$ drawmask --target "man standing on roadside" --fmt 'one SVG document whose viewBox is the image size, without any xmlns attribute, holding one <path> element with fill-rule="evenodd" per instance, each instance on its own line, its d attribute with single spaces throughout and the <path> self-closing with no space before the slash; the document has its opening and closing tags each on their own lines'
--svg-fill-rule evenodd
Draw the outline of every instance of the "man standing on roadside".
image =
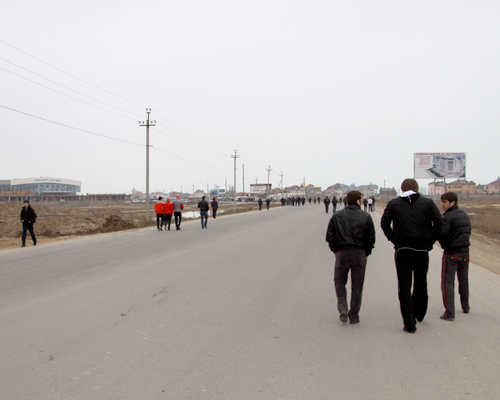
<svg viewBox="0 0 500 400">
<path fill-rule="evenodd" d="M 175 220 L 176 230 L 181 230 L 180 225 L 181 225 L 182 217 L 182 211 L 184 207 L 180 194 L 176 194 L 176 199 L 172 202 L 174 209 L 174 216 Z"/>
<path fill-rule="evenodd" d="M 209 209 L 209 205 L 207 201 L 205 199 L 207 198 L 204 196 L 202 196 L 202 200 L 198 203 L 198 207 L 200 210 L 201 223 L 202 229 L 207 228 L 208 213 Z"/>
<path fill-rule="evenodd" d="M 158 231 L 162 231 L 163 230 L 164 218 L 164 206 L 162 201 L 163 197 L 159 197 L 154 207 L 155 209 L 157 225 L 157 229 Z"/>
<path fill-rule="evenodd" d="M 213 218 L 216 219 L 216 214 L 218 207 L 218 203 L 216 198 L 214 196 L 212 203 L 211 201 L 212 212 Z"/>
<path fill-rule="evenodd" d="M 173 205 L 169 200 L 169 198 L 167 198 L 165 203 L 163 205 L 163 211 L 165 219 L 165 230 L 170 230 L 170 226 L 173 212 Z"/>
<path fill-rule="evenodd" d="M 440 239 L 441 247 L 444 249 L 442 261 L 442 293 L 445 312 L 440 318 L 449 321 L 453 321 L 455 317 L 454 294 L 455 273 L 458 279 L 460 299 L 463 312 L 467 314 L 470 310 L 469 301 L 468 269 L 469 265 L 469 252 L 471 228 L 470 220 L 466 212 L 458 208 L 458 197 L 456 193 L 452 192 L 446 192 L 441 197 L 441 202 L 442 206 L 445 211 L 443 215 L 443 226 Z"/>
<path fill-rule="evenodd" d="M 404 331 L 415 334 L 416 328 L 416 323 L 423 321 L 427 310 L 428 301 L 427 284 L 426 280 L 429 262 L 428 252 L 432 250 L 434 242 L 440 238 L 442 223 L 442 218 L 434 202 L 418 194 L 419 185 L 415 179 L 405 179 L 401 184 L 402 195 L 388 202 L 381 220 L 381 226 L 386 237 L 394 244 L 399 293 L 400 308 L 404 323 Z M 413 291 L 412 293 L 412 282 L 414 278 Z"/>
<path fill-rule="evenodd" d="M 349 319 L 351 324 L 359 323 L 359 315 L 362 299 L 362 295 L 367 259 L 371 253 L 375 242 L 375 233 L 373 221 L 369 214 L 361 210 L 362 194 L 358 191 L 350 191 L 347 195 L 348 206 L 333 215 L 329 223 L 326 236 L 326 240 L 331 250 L 335 255 L 335 268 L 334 279 L 337 298 L 337 307 L 340 314 L 340 319 L 344 324 Z M 349 271 L 351 271 L 351 297 L 350 308 L 348 312 L 346 287 Z"/>
<path fill-rule="evenodd" d="M 37 242 L 34 232 L 33 225 L 36 221 L 37 216 L 33 208 L 29 204 L 28 200 L 25 200 L 20 214 L 20 218 L 23 225 L 22 240 L 22 247 L 26 247 L 26 241 L 27 231 L 29 231 L 33 241 L 33 245 L 36 246 Z"/>
</svg>

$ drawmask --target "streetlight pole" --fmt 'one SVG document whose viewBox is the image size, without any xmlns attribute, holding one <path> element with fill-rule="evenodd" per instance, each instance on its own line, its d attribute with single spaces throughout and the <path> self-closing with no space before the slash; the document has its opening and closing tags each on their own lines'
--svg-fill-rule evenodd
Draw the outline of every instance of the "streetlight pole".
<svg viewBox="0 0 500 400">
<path fill-rule="evenodd" d="M 236 159 L 240 157 L 239 154 L 237 157 L 237 150 L 234 150 L 234 156 L 231 156 L 231 158 L 234 158 L 234 188 L 233 186 L 234 196 L 233 200 L 234 204 L 234 212 L 236 212 Z"/>
</svg>

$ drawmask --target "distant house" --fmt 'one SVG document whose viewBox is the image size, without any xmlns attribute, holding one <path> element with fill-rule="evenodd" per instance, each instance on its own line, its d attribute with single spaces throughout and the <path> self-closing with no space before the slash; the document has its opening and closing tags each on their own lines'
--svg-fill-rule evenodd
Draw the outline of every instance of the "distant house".
<svg viewBox="0 0 500 400">
<path fill-rule="evenodd" d="M 386 198 L 390 198 L 397 197 L 397 192 L 394 188 L 380 188 L 380 197 Z"/>
<path fill-rule="evenodd" d="M 454 192 L 458 194 L 465 195 L 469 195 L 476 194 L 476 186 L 475 182 L 471 181 L 467 181 L 457 180 L 453 182 L 451 182 L 446 184 L 446 191 L 449 192 L 449 191 Z"/>
<path fill-rule="evenodd" d="M 486 185 L 485 186 L 484 191 L 488 194 L 499 194 L 500 192 L 500 176 L 498 179 Z"/>
<path fill-rule="evenodd" d="M 356 190 L 360 191 L 365 197 L 369 197 L 377 195 L 379 187 L 376 185 L 371 183 L 368 185 L 361 185 L 356 188 Z"/>
<path fill-rule="evenodd" d="M 432 182 L 428 184 L 428 194 L 431 195 L 435 195 L 440 196 L 446 192 L 447 191 L 446 187 L 446 183 L 443 181 L 438 181 L 436 182 Z"/>
</svg>

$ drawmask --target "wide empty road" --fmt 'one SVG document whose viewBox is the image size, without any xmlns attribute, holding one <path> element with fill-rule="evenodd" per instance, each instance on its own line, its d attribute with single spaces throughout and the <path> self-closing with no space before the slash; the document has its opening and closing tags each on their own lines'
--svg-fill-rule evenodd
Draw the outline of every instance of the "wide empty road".
<svg viewBox="0 0 500 400">
<path fill-rule="evenodd" d="M 428 313 L 415 334 L 403 333 L 392 247 L 379 229 L 380 215 L 372 213 L 377 231 L 376 247 L 368 262 L 360 324 L 352 325 L 339 322 L 333 285 L 334 258 L 324 239 L 329 217 L 321 204 L 302 207 L 283 207 L 208 220 L 208 229 L 202 231 L 199 221 L 184 222 L 181 231 L 158 232 L 155 228 L 97 236 L 0 252 L 0 399 L 394 399 L 499 399 L 500 395 L 500 276 L 472 264 L 470 269 L 471 313 L 467 315 L 458 310 L 454 323 L 438 319 L 443 311 L 440 289 L 440 249 L 431 252 Z"/>
</svg>

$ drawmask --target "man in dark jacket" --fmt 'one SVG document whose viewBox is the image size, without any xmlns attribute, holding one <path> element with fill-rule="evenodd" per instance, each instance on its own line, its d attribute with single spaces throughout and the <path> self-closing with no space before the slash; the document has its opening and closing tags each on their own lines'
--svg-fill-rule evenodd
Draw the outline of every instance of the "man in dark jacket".
<svg viewBox="0 0 500 400">
<path fill-rule="evenodd" d="M 427 309 L 428 302 L 427 285 L 426 279 L 428 270 L 429 258 L 428 253 L 441 234 L 442 218 L 434 202 L 418 194 L 418 182 L 414 179 L 405 179 L 402 183 L 401 187 L 403 194 L 399 197 L 390 201 L 385 208 L 381 221 L 381 226 L 385 235 L 394 245 L 396 251 L 395 258 L 398 279 L 400 307 L 404 323 L 404 330 L 410 333 L 416 332 L 416 322 L 424 319 Z M 412 294 L 412 282 L 414 278 L 414 282 Z"/>
<path fill-rule="evenodd" d="M 29 231 L 35 247 L 37 243 L 33 228 L 33 225 L 36 221 L 37 216 L 33 208 L 30 206 L 28 201 L 26 200 L 23 205 L 23 207 L 20 214 L 20 218 L 23 225 L 22 240 L 22 247 L 26 247 L 26 241 L 27 231 Z"/>
<path fill-rule="evenodd" d="M 261 211 L 263 202 L 262 198 L 259 198 L 258 203 L 259 207 L 259 211 Z"/>
<path fill-rule="evenodd" d="M 333 213 L 337 212 L 336 211 L 338 200 L 337 201 L 336 196 L 334 196 L 331 202 L 333 210 Z"/>
<path fill-rule="evenodd" d="M 469 302 L 468 272 L 469 262 L 469 252 L 471 228 L 470 220 L 466 212 L 458 208 L 458 197 L 456 193 L 452 192 L 446 192 L 441 197 L 441 202 L 442 206 L 445 211 L 443 215 L 443 226 L 440 239 L 441 247 L 444 249 L 442 261 L 442 291 L 445 313 L 439 318 L 450 321 L 453 321 L 455 317 L 454 294 L 454 288 L 455 274 L 457 275 L 459 286 L 459 291 L 462 309 L 464 313 L 468 313 L 470 309 Z"/>
<path fill-rule="evenodd" d="M 209 205 L 207 201 L 205 196 L 202 196 L 202 200 L 198 202 L 198 208 L 200 209 L 201 223 L 202 229 L 207 228 L 208 213 L 209 209 Z"/>
<path fill-rule="evenodd" d="M 213 218 L 216 219 L 216 215 L 218 208 L 218 202 L 216 198 L 213 198 L 213 201 L 211 202 L 212 212 Z"/>
<path fill-rule="evenodd" d="M 266 200 L 266 205 L 268 211 L 270 206 L 271 201 L 272 200 L 268 197 Z"/>
<path fill-rule="evenodd" d="M 362 194 L 358 191 L 350 191 L 347 195 L 348 207 L 334 214 L 330 220 L 327 231 L 326 239 L 331 250 L 335 255 L 335 271 L 334 276 L 335 288 L 338 302 L 337 307 L 340 314 L 340 320 L 345 323 L 349 317 L 350 324 L 355 324 L 359 322 L 359 314 L 362 298 L 362 294 L 367 258 L 371 254 L 375 241 L 375 231 L 371 216 L 360 209 L 362 202 Z M 350 310 L 348 311 L 346 287 L 349 271 L 351 271 L 351 295 Z"/>
<path fill-rule="evenodd" d="M 326 213 L 328 213 L 328 212 L 330 201 L 328 197 L 326 197 L 323 202 L 324 202 Z"/>
</svg>

